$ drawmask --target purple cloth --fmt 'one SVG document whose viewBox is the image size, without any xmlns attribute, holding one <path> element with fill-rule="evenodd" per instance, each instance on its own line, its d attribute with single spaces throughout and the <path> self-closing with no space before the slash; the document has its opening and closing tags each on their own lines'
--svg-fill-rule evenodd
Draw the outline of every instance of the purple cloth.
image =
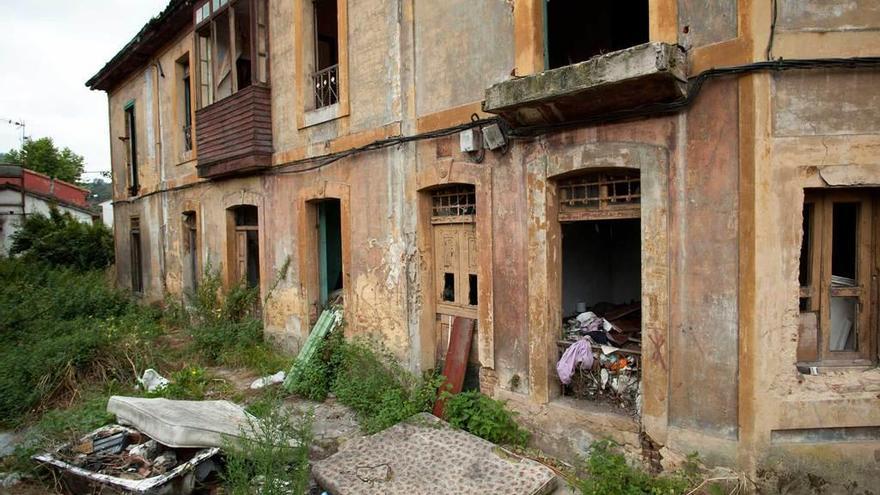
<svg viewBox="0 0 880 495">
<path fill-rule="evenodd" d="M 563 354 L 556 366 L 558 375 L 561 382 L 566 385 L 571 384 L 571 379 L 577 367 L 579 366 L 587 368 L 591 368 L 594 360 L 592 350 L 590 343 L 587 339 L 581 339 L 570 346 Z"/>
</svg>

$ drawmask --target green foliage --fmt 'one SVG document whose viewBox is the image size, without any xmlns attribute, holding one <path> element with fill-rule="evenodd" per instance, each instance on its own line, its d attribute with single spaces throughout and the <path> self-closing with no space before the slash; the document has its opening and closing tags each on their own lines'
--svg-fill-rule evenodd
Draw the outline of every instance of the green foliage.
<svg viewBox="0 0 880 495">
<path fill-rule="evenodd" d="M 315 353 L 311 358 L 301 369 L 299 379 L 292 382 L 291 393 L 316 401 L 321 402 L 325 400 L 330 392 L 336 378 L 343 354 L 342 349 L 345 343 L 342 331 L 338 329 L 326 336 L 324 340 L 319 343 Z"/>
<path fill-rule="evenodd" d="M 262 322 L 259 316 L 259 292 L 257 288 L 250 288 L 242 284 L 237 284 L 224 293 L 219 273 L 209 266 L 200 281 L 198 289 L 193 293 L 187 295 L 188 304 L 169 304 L 165 321 L 173 326 L 184 329 L 191 337 L 194 350 L 210 364 L 222 364 L 232 366 L 248 366 L 260 372 L 279 371 L 287 362 L 264 343 Z"/>
<path fill-rule="evenodd" d="M 96 178 L 82 184 L 81 185 L 89 190 L 90 192 L 88 200 L 90 205 L 97 205 L 105 201 L 112 199 L 112 183 L 101 178 Z"/>
<path fill-rule="evenodd" d="M 201 400 L 205 398 L 206 391 L 209 385 L 211 380 L 204 368 L 197 366 L 189 366 L 172 373 L 169 379 L 170 383 L 164 387 L 156 391 L 146 394 L 152 397 L 162 397 L 175 400 Z"/>
<path fill-rule="evenodd" d="M 7 162 L 44 174 L 57 179 L 73 183 L 78 182 L 84 170 L 84 158 L 67 148 L 60 149 L 56 147 L 52 138 L 44 137 L 36 140 L 30 139 L 25 142 L 20 150 L 11 150 L 4 156 Z"/>
<path fill-rule="evenodd" d="M 454 426 L 461 428 L 473 434 L 497 444 L 509 444 L 524 446 L 528 440 L 529 433 L 520 427 L 514 419 L 514 413 L 508 410 L 504 403 L 486 396 L 475 391 L 468 391 L 447 397 L 444 410 L 447 421 Z"/>
<path fill-rule="evenodd" d="M 77 220 L 69 213 L 60 211 L 53 207 L 48 217 L 40 214 L 30 215 L 22 222 L 20 229 L 12 237 L 12 244 L 10 254 L 19 256 L 28 262 L 45 262 L 52 265 L 70 267 L 80 270 L 93 270 L 106 268 L 114 262 L 114 246 L 113 235 L 103 223 L 84 223 Z"/>
<path fill-rule="evenodd" d="M 17 446 L 12 455 L 0 466 L 0 470 L 15 471 L 27 473 L 36 472 L 39 466 L 30 459 L 33 455 L 47 450 L 50 446 L 57 445 L 77 439 L 83 435 L 113 420 L 113 415 L 106 411 L 107 399 L 111 395 L 129 391 L 118 387 L 113 381 L 104 388 L 91 388 L 84 390 L 78 402 L 71 407 L 64 409 L 55 409 L 48 411 L 33 425 L 28 430 L 21 444 Z"/>
<path fill-rule="evenodd" d="M 309 479 L 308 449 L 312 439 L 312 416 L 308 414 L 300 416 L 284 409 L 279 397 L 269 395 L 261 416 L 242 428 L 244 439 L 228 442 L 224 449 L 226 457 L 224 480 L 231 495 L 248 495 L 258 493 L 262 495 L 278 495 L 292 493 L 306 493 Z"/>
<path fill-rule="evenodd" d="M 0 346 L 0 422 L 10 425 L 18 423 L 31 411 L 45 407 L 55 400 L 77 396 L 82 383 L 131 382 L 133 368 L 143 369 L 153 361 L 153 342 L 161 332 L 156 310 L 139 306 L 125 293 L 111 289 L 101 272 L 83 272 L 15 259 L 0 259 Z"/>
<path fill-rule="evenodd" d="M 389 352 L 376 342 L 367 340 L 354 340 L 338 347 L 336 376 L 333 381 L 332 390 L 340 401 L 350 407 L 357 413 L 363 429 L 369 434 L 382 430 L 418 413 L 431 410 L 442 378 L 433 374 L 428 374 L 420 378 L 407 371 L 399 363 Z"/>
<path fill-rule="evenodd" d="M 592 444 L 585 468 L 588 474 L 588 478 L 577 480 L 576 485 L 583 495 L 677 495 L 685 493 L 695 482 L 695 472 L 689 468 L 684 472 L 669 476 L 653 476 L 641 469 L 631 466 L 626 460 L 624 456 L 615 449 L 615 445 L 609 441 L 600 441 Z"/>
</svg>

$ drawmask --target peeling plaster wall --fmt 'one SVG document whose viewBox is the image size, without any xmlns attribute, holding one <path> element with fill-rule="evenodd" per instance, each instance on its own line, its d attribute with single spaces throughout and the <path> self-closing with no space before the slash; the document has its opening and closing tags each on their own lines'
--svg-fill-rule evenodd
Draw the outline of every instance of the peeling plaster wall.
<svg viewBox="0 0 880 495">
<path fill-rule="evenodd" d="M 817 0 L 779 0 L 778 28 L 787 31 L 832 31 L 875 30 L 880 28 L 880 0 L 843 0 L 839 1 Z"/>
<path fill-rule="evenodd" d="M 484 99 L 485 88 L 508 78 L 515 65 L 514 56 L 512 2 L 505 0 L 487 0 L 476 2 L 469 0 L 448 0 L 441 2 L 430 0 L 415 0 L 415 80 L 416 107 L 419 115 L 424 115 Z"/>
<path fill-rule="evenodd" d="M 738 2 L 729 0 L 708 2 L 704 0 L 678 0 L 678 8 L 679 44 L 687 48 L 703 46 L 732 39 L 737 36 L 738 28 Z"/>
<path fill-rule="evenodd" d="M 757 382 L 755 421 L 760 465 L 777 471 L 818 474 L 829 480 L 858 481 L 860 486 L 877 486 L 880 445 L 875 441 L 811 441 L 806 439 L 795 442 L 773 439 L 772 432 L 799 429 L 880 426 L 880 372 L 876 367 L 838 370 L 823 368 L 818 376 L 800 375 L 795 368 L 798 337 L 798 280 L 804 187 L 829 187 L 820 174 L 827 168 L 833 170 L 837 184 L 880 186 L 880 137 L 875 106 L 880 94 L 877 71 L 839 72 L 818 72 L 782 74 L 769 79 L 772 90 L 769 102 L 772 119 L 769 160 L 760 171 L 756 197 L 758 249 L 756 262 L 760 276 L 756 296 L 758 303 L 756 317 L 764 326 L 759 335 L 759 349 L 773 349 L 773 359 L 755 359 Z"/>
</svg>

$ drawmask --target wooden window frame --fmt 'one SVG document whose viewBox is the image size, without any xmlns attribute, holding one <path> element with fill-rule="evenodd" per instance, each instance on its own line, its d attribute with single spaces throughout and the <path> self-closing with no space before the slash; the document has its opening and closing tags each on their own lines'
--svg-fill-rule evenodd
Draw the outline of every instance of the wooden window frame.
<svg viewBox="0 0 880 495">
<path fill-rule="evenodd" d="M 236 21 L 235 6 L 242 2 L 248 3 L 250 43 L 251 85 L 270 86 L 269 40 L 268 7 L 268 0 L 222 0 L 226 3 L 214 6 L 220 0 L 206 0 L 197 4 L 193 10 L 193 19 L 195 31 L 193 52 L 197 61 L 195 74 L 198 80 L 197 104 L 199 108 L 203 108 L 235 94 L 239 91 L 238 73 L 234 58 L 231 64 L 231 93 L 219 99 L 217 93 L 219 83 L 216 34 L 218 29 L 228 30 L 230 56 L 234 57 L 236 50 Z M 228 12 L 228 25 L 222 26 L 217 22 L 217 18 Z M 199 20 L 199 14 L 207 4 L 209 14 Z M 208 44 L 202 46 L 203 38 Z M 205 65 L 210 72 L 205 73 Z"/>
<path fill-rule="evenodd" d="M 130 243 L 130 275 L 133 293 L 140 295 L 144 293 L 143 266 L 143 256 L 142 241 L 139 217 L 130 217 L 130 231 L 129 235 Z"/>
<path fill-rule="evenodd" d="M 129 196 L 136 196 L 139 191 L 139 173 L 137 155 L 137 126 L 135 101 L 130 101 L 124 107 L 124 135 L 123 139 L 126 149 L 126 166 L 128 174 L 128 190 Z"/>
<path fill-rule="evenodd" d="M 806 285 L 800 287 L 799 297 L 807 302 L 802 308 L 802 313 L 812 313 L 816 315 L 817 349 L 809 354 L 817 357 L 816 361 L 798 364 L 814 366 L 871 366 L 877 363 L 878 324 L 877 289 L 877 276 L 880 271 L 880 256 L 876 254 L 880 233 L 880 203 L 870 190 L 861 189 L 807 190 L 804 201 L 804 206 L 812 205 L 812 218 L 808 220 L 811 237 L 806 240 L 807 252 L 800 255 L 810 257 L 806 265 L 809 271 Z M 831 283 L 832 267 L 833 206 L 837 203 L 855 203 L 859 205 L 858 225 L 856 235 L 856 286 L 836 286 Z M 855 297 L 859 299 L 858 308 L 859 313 L 855 330 L 857 334 L 855 351 L 831 351 L 831 301 L 832 297 Z"/>
<path fill-rule="evenodd" d="M 626 169 L 617 170 L 592 171 L 561 179 L 557 181 L 558 217 L 560 222 L 568 222 L 619 219 L 637 219 L 641 217 L 641 189 L 640 172 Z M 565 193 L 567 189 L 582 188 L 592 186 L 596 188 L 598 195 L 591 198 L 587 193 L 584 197 L 575 198 Z M 627 184 L 629 193 L 621 196 L 608 192 L 617 184 Z M 638 193 L 632 193 L 632 184 L 638 184 Z M 596 203 L 593 207 L 588 203 Z"/>
</svg>

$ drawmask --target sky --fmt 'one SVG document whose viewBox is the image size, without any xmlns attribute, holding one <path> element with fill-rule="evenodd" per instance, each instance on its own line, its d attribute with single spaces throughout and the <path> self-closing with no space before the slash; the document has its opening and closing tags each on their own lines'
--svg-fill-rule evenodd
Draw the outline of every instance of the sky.
<svg viewBox="0 0 880 495">
<path fill-rule="evenodd" d="M 163 10 L 169 0 L 0 0 L 0 126 L 0 153 L 20 146 L 20 130 L 6 121 L 24 119 L 27 135 L 33 138 L 52 137 L 58 147 L 67 147 L 85 157 L 86 171 L 106 171 L 110 169 L 110 162 L 107 100 L 105 92 L 92 91 L 85 87 L 85 82 L 101 68 L 153 17 Z M 95 178 L 97 174 L 86 174 L 84 180 Z"/>
</svg>

